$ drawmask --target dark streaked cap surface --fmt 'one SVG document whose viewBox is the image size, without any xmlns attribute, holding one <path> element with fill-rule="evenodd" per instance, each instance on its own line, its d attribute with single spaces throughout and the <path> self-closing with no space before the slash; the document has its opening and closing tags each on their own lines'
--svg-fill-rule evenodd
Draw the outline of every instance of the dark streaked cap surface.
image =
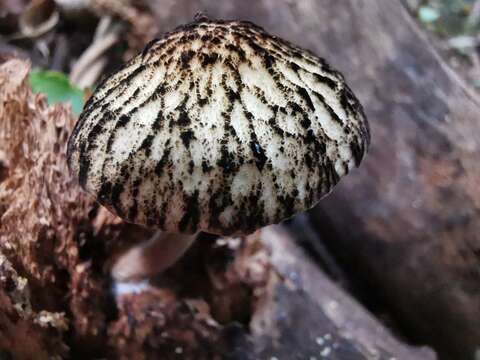
<svg viewBox="0 0 480 360">
<path fill-rule="evenodd" d="M 361 106 L 338 72 L 332 69 L 323 59 L 267 33 L 259 27 L 249 22 L 200 20 L 182 26 L 147 45 L 144 51 L 103 82 L 88 102 L 75 127 L 68 144 L 68 157 L 70 169 L 87 191 L 97 197 L 98 201 L 127 221 L 176 232 L 194 232 L 198 230 L 219 234 L 248 233 L 260 227 L 281 221 L 314 205 L 365 156 L 369 142 L 369 128 Z"/>
</svg>

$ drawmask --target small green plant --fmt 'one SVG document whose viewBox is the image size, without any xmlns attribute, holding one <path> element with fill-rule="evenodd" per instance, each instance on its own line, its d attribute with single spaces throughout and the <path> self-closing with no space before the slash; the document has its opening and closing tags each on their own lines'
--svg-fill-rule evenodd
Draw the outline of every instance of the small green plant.
<svg viewBox="0 0 480 360">
<path fill-rule="evenodd" d="M 46 95 L 49 104 L 62 103 L 71 103 L 72 111 L 75 115 L 79 115 L 83 108 L 85 96 L 84 91 L 73 85 L 69 82 L 68 77 L 64 74 L 59 72 L 43 70 L 32 70 L 29 79 L 32 90 L 36 93 L 42 93 Z"/>
</svg>

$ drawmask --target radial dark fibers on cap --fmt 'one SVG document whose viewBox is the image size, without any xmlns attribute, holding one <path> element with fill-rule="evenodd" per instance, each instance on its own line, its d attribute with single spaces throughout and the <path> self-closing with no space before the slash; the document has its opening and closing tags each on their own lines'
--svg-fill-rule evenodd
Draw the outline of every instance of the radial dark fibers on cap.
<svg viewBox="0 0 480 360">
<path fill-rule="evenodd" d="M 86 105 L 68 143 L 68 157 L 70 169 L 87 191 L 97 197 L 98 201 L 127 221 L 157 227 L 165 231 L 194 233 L 199 230 L 219 234 L 248 233 L 268 224 L 277 223 L 315 205 L 352 168 L 359 165 L 366 153 L 369 142 L 368 124 L 360 104 L 347 85 L 342 75 L 317 56 L 268 33 L 250 22 L 209 20 L 201 18 L 149 43 L 144 50 L 101 84 Z"/>
</svg>

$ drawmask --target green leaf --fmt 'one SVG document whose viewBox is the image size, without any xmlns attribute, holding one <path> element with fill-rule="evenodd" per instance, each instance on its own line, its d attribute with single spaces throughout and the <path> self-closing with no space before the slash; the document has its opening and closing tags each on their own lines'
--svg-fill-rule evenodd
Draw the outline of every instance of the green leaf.
<svg viewBox="0 0 480 360">
<path fill-rule="evenodd" d="M 424 23 L 432 23 L 439 19 L 440 15 L 438 11 L 434 8 L 429 6 L 421 6 L 418 13 L 419 17 L 420 20 Z"/>
<path fill-rule="evenodd" d="M 80 89 L 70 83 L 66 75 L 60 72 L 41 70 L 33 70 L 30 74 L 29 81 L 33 91 L 36 93 L 42 93 L 46 95 L 49 104 L 62 103 L 70 103 L 72 107 L 72 110 L 75 115 L 79 115 L 82 110 L 84 103 L 84 92 Z"/>
</svg>

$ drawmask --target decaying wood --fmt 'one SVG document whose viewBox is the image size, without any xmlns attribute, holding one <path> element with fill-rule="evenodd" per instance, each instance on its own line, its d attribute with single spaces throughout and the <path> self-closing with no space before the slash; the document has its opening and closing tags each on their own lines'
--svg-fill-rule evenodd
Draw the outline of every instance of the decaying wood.
<svg viewBox="0 0 480 360">
<path fill-rule="evenodd" d="M 332 6 L 329 15 L 335 30 L 343 24 L 337 41 L 331 44 L 333 52 L 362 99 L 371 123 L 373 140 L 371 151 L 364 167 L 347 179 L 333 195 L 320 205 L 316 214 L 319 229 L 330 246 L 352 266 L 351 270 L 369 282 L 375 291 L 385 298 L 404 327 L 420 341 L 432 343 L 444 358 L 472 358 L 480 342 L 480 224 L 477 220 L 480 212 L 480 192 L 477 185 L 480 174 L 479 156 L 480 146 L 479 103 L 438 57 L 399 3 L 380 1 L 351 2 Z M 355 18 L 355 22 L 348 22 L 347 14 Z"/>
<path fill-rule="evenodd" d="M 272 251 L 271 262 L 280 278 L 271 282 L 269 295 L 254 314 L 251 324 L 252 332 L 257 351 L 261 349 L 257 358 L 300 359 L 324 358 L 341 360 L 348 359 L 399 359 L 424 360 L 437 359 L 431 350 L 425 349 L 415 349 L 407 346 L 396 339 L 392 335 L 383 325 L 354 300 L 330 280 L 293 240 L 281 227 L 271 227 L 264 230 L 262 237 Z"/>
<path fill-rule="evenodd" d="M 207 302 L 200 298 L 177 298 L 172 290 L 175 286 L 159 286 L 145 285 L 141 292 L 122 295 L 117 299 L 120 315 L 109 328 L 110 343 L 119 358 L 154 358 L 162 353 L 162 358 L 209 359 L 302 359 L 367 360 L 371 359 L 388 360 L 392 359 L 431 360 L 437 359 L 431 350 L 409 347 L 397 340 L 384 326 L 348 295 L 329 280 L 293 241 L 281 227 L 269 227 L 249 237 L 240 247 L 245 249 L 237 253 L 233 266 L 229 265 L 224 269 L 214 266 L 208 276 L 215 278 L 216 288 L 209 296 L 208 288 L 202 290 L 206 298 L 213 295 L 217 300 Z M 252 308 L 248 327 L 245 322 L 232 322 L 231 312 L 245 306 L 242 290 L 245 284 L 236 282 L 236 272 L 244 273 L 243 279 L 264 279 L 266 254 L 258 251 L 259 239 L 265 244 L 271 253 L 269 257 L 273 271 L 269 271 L 267 288 L 257 287 L 257 301 Z M 201 252 L 213 253 L 205 248 L 196 247 L 175 267 L 174 272 L 193 262 Z M 183 272 L 185 283 L 190 283 L 191 272 Z M 238 244 L 238 239 L 230 239 L 231 245 Z M 215 314 L 216 321 L 209 317 L 211 313 Z M 202 276 L 195 278 L 202 284 Z M 189 265 L 191 271 L 197 265 Z"/>
</svg>

